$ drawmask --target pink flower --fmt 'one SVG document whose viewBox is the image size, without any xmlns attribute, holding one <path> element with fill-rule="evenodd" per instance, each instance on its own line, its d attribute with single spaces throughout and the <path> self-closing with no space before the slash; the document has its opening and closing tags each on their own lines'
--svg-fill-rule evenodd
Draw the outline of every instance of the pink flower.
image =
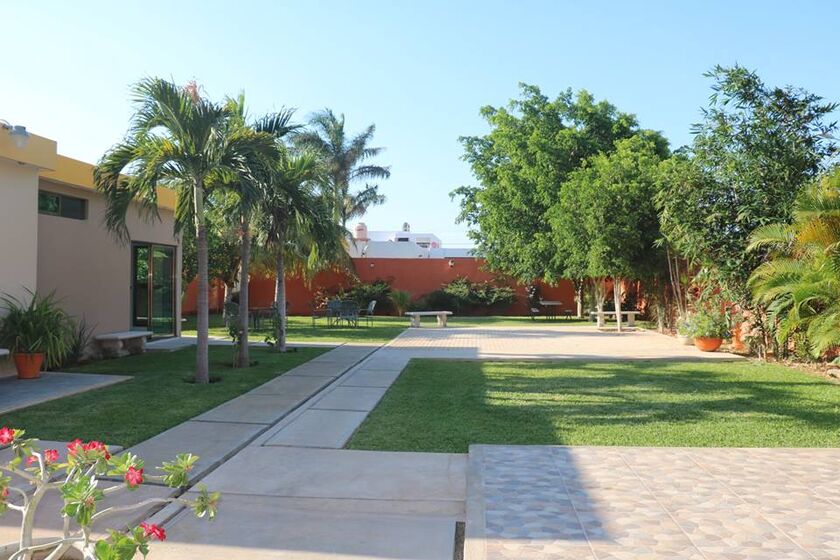
<svg viewBox="0 0 840 560">
<path fill-rule="evenodd" d="M 59 454 L 58 450 L 54 449 L 48 449 L 43 452 L 43 456 L 46 463 L 52 463 L 57 462 L 59 458 Z"/>
<path fill-rule="evenodd" d="M 155 524 L 149 524 L 144 522 L 139 525 L 143 530 L 146 537 L 152 536 L 158 540 L 162 541 L 166 539 L 166 535 L 165 530 L 161 527 Z"/>
<path fill-rule="evenodd" d="M 144 469 L 137 469 L 131 465 L 125 474 L 125 480 L 129 487 L 134 488 L 138 486 L 144 482 Z"/>
<path fill-rule="evenodd" d="M 110 459 L 110 455 L 107 450 L 106 446 L 100 441 L 93 440 L 83 445 L 82 447 L 84 451 L 92 451 L 101 452 L 106 460 Z"/>
<path fill-rule="evenodd" d="M 14 441 L 15 437 L 15 431 L 8 427 L 0 428 L 0 445 L 9 445 Z"/>
<path fill-rule="evenodd" d="M 82 446 L 82 440 L 77 438 L 67 444 L 68 454 L 75 456 L 76 454 Z"/>
<path fill-rule="evenodd" d="M 31 465 L 38 462 L 37 456 L 31 455 L 27 458 L 27 465 Z"/>
<path fill-rule="evenodd" d="M 4 502 L 8 497 L 9 493 L 9 489 L 8 487 L 4 487 L 0 493 L 0 502 Z"/>
</svg>

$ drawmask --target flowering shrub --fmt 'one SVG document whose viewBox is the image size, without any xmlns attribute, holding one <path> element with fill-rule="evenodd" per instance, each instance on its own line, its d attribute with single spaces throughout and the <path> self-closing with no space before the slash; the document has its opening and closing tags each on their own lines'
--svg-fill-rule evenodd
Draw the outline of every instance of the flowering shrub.
<svg viewBox="0 0 840 560">
<path fill-rule="evenodd" d="M 159 468 L 163 475 L 150 475 L 145 472 L 143 460 L 127 451 L 113 457 L 104 443 L 97 441 L 84 442 L 78 439 L 68 443 L 63 462 L 58 449 L 38 450 L 37 440 L 24 438 L 24 430 L 2 427 L 0 431 L 0 445 L 12 447 L 13 457 L 6 465 L 0 465 L 0 515 L 11 509 L 22 514 L 20 540 L 12 545 L 15 549 L 9 560 L 31 560 L 35 554 L 48 560 L 59 560 L 73 547 L 82 553 L 84 560 L 131 560 L 139 553 L 144 557 L 148 554 L 150 541 L 166 539 L 165 529 L 155 524 L 143 523 L 129 531 L 109 531 L 107 538 L 95 540 L 91 535 L 94 524 L 115 514 L 141 510 L 174 502 L 186 505 L 199 517 L 214 519 L 220 495 L 200 486 L 198 495 L 193 501 L 180 497 L 146 499 L 130 505 L 100 508 L 100 502 L 107 497 L 126 491 L 131 493 L 147 482 L 157 482 L 173 488 L 183 488 L 189 484 L 189 474 L 199 457 L 191 454 L 180 454 L 171 462 L 165 462 Z M 44 496 L 50 491 L 59 492 L 62 502 L 61 514 L 63 521 L 63 536 L 43 542 L 33 539 L 35 513 Z M 101 488 L 99 484 L 103 477 L 122 480 L 122 484 Z M 28 488 L 12 487 L 13 475 L 28 483 Z M 71 527 L 72 520 L 79 527 Z"/>
</svg>

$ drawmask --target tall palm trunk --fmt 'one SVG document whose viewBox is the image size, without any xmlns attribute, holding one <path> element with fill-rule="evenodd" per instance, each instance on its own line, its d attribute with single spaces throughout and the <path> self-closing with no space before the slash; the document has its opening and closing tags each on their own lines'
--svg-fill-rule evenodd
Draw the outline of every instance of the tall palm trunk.
<svg viewBox="0 0 840 560">
<path fill-rule="evenodd" d="M 209 357 L 208 353 L 209 331 L 208 255 L 208 242 L 205 222 L 203 197 L 204 193 L 203 181 L 197 180 L 194 186 L 193 196 L 194 200 L 198 266 L 197 315 L 197 340 L 195 380 L 197 384 L 209 384 Z"/>
<path fill-rule="evenodd" d="M 282 243 L 278 243 L 278 249 L 275 262 L 275 304 L 279 320 L 276 326 L 276 352 L 286 352 L 286 299 L 285 276 L 285 267 L 284 258 L 282 250 Z"/>
<path fill-rule="evenodd" d="M 247 367 L 250 365 L 249 348 L 249 276 L 251 245 L 250 225 L 246 216 L 242 214 L 241 219 L 240 275 L 240 314 L 239 319 L 240 341 L 237 359 L 237 367 Z"/>
</svg>

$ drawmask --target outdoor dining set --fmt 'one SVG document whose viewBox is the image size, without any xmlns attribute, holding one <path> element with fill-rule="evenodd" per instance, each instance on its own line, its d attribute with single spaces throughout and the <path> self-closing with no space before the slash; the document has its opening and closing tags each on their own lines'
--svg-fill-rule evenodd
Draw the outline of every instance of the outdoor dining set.
<svg viewBox="0 0 840 560">
<path fill-rule="evenodd" d="M 318 308 L 313 308 L 312 315 L 312 323 L 314 327 L 318 318 L 325 318 L 328 326 L 340 326 L 346 324 L 347 326 L 358 327 L 361 320 L 365 320 L 368 325 L 370 325 L 377 302 L 376 300 L 370 301 L 368 305 L 361 308 L 356 300 L 348 300 L 334 299 L 328 301 L 325 306 Z"/>
</svg>

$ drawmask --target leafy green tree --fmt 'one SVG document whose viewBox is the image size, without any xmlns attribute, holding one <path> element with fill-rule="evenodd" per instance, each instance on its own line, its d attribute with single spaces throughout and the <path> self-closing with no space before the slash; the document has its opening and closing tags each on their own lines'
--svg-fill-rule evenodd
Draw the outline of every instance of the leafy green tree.
<svg viewBox="0 0 840 560">
<path fill-rule="evenodd" d="M 752 233 L 750 250 L 770 250 L 770 259 L 759 266 L 749 280 L 756 302 L 767 307 L 769 317 L 778 324 L 776 335 L 778 344 L 784 347 L 788 338 L 797 333 L 804 334 L 812 356 L 816 358 L 831 349 L 840 346 L 840 168 L 802 192 L 793 211 L 793 224 L 780 223 L 762 226 Z"/>
<path fill-rule="evenodd" d="M 164 186 L 175 189 L 177 196 L 175 217 L 177 232 L 191 222 L 195 230 L 198 279 L 197 322 L 196 383 L 209 384 L 208 337 L 209 318 L 208 285 L 208 246 L 205 202 L 216 177 L 231 174 L 275 149 L 270 135 L 259 134 L 249 129 L 232 125 L 233 116 L 228 109 L 201 96 L 198 87 L 193 83 L 184 88 L 159 78 L 148 78 L 139 82 L 133 90 L 137 108 L 125 138 L 105 153 L 93 173 L 97 189 L 103 193 L 106 203 L 105 225 L 123 242 L 131 240 L 125 220 L 128 211 L 135 202 L 146 219 L 159 219 L 157 203 L 157 187 Z"/>
<path fill-rule="evenodd" d="M 370 146 L 375 130 L 375 125 L 371 125 L 358 135 L 348 138 L 345 129 L 345 115 L 336 116 L 329 108 L 314 115 L 310 122 L 311 130 L 299 134 L 296 139 L 296 143 L 303 148 L 314 151 L 322 158 L 325 171 L 322 178 L 323 184 L 322 192 L 331 197 L 334 205 L 334 219 L 344 227 L 349 220 L 360 217 L 372 206 L 383 204 L 386 197 L 379 193 L 379 185 L 366 183 L 362 189 L 356 192 L 351 192 L 351 187 L 355 182 L 386 179 L 390 177 L 390 171 L 388 167 L 368 163 L 369 160 L 381 154 L 384 148 Z"/>
<path fill-rule="evenodd" d="M 285 152 L 283 157 L 276 163 L 262 186 L 263 193 L 260 199 L 257 217 L 257 226 L 262 253 L 261 260 L 272 262 L 275 279 L 275 304 L 279 320 L 275 323 L 274 348 L 280 352 L 286 352 L 286 302 L 285 277 L 288 270 L 294 267 L 299 272 L 314 272 L 347 256 L 343 245 L 345 229 L 332 219 L 332 199 L 321 195 L 317 188 L 323 173 L 318 156 L 312 152 L 294 153 Z"/>
<path fill-rule="evenodd" d="M 657 211 L 653 201 L 657 190 L 657 181 L 662 152 L 662 147 L 647 134 L 617 141 L 614 152 L 600 154 L 590 158 L 587 165 L 572 172 L 561 188 L 560 200 L 575 201 L 576 210 L 567 214 L 568 205 L 558 205 L 552 215 L 551 224 L 555 226 L 560 247 L 573 249 L 574 265 L 578 274 L 596 279 L 613 278 L 615 309 L 621 311 L 620 294 L 622 279 L 649 279 L 661 274 L 665 266 L 664 252 L 656 245 L 661 236 Z"/>
<path fill-rule="evenodd" d="M 577 247 L 566 247 L 559 251 L 550 223 L 551 216 L 556 205 L 575 208 L 575 200 L 563 200 L 562 186 L 570 174 L 592 156 L 613 151 L 615 141 L 640 133 L 635 116 L 619 111 L 606 101 L 596 102 L 589 92 L 566 90 L 552 101 L 535 86 L 520 84 L 520 97 L 502 108 L 484 106 L 480 112 L 491 127 L 490 134 L 460 138 L 465 150 L 464 158 L 470 165 L 480 186 L 464 186 L 453 191 L 452 196 L 460 198 L 461 210 L 459 219 L 470 226 L 470 236 L 490 267 L 525 281 L 541 278 L 553 280 L 559 277 L 582 279 L 583 267 Z M 657 136 L 657 141 L 665 145 L 664 140 Z"/>
<path fill-rule="evenodd" d="M 814 179 L 835 147 L 827 136 L 836 126 L 825 121 L 837 105 L 798 88 L 767 86 L 756 74 L 739 66 L 717 67 L 707 74 L 713 81 L 710 105 L 704 111 L 703 121 L 694 126 L 695 138 L 689 154 L 663 165 L 662 189 L 658 197 L 664 233 L 669 242 L 685 256 L 714 273 L 722 286 L 729 289 L 733 297 L 744 302 L 748 301 L 747 278 L 766 256 L 761 251 L 747 252 L 750 237 L 755 230 L 763 225 L 790 222 L 794 201 L 803 186 Z"/>
</svg>

